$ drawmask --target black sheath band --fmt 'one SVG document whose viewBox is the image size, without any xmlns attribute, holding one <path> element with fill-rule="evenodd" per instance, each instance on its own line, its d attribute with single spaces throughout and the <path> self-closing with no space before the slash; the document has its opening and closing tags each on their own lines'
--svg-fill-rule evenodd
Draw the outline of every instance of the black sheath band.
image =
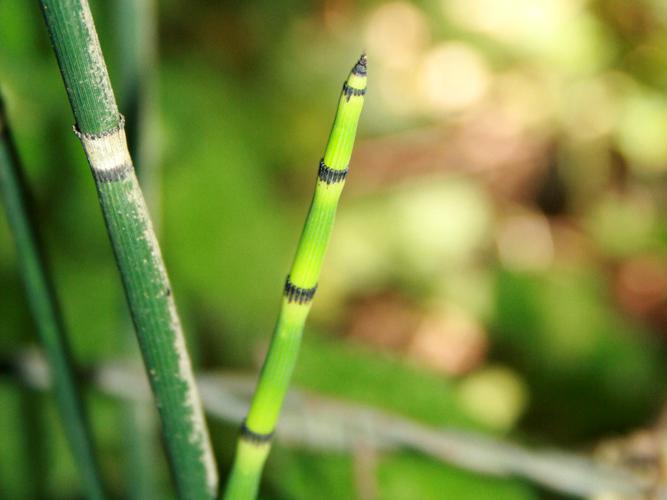
<svg viewBox="0 0 667 500">
<path fill-rule="evenodd" d="M 346 97 L 348 101 L 353 96 L 364 96 L 366 93 L 366 88 L 362 89 L 360 89 L 354 88 L 349 86 L 347 82 L 345 82 L 343 86 L 343 92 Z"/>
<path fill-rule="evenodd" d="M 318 178 L 327 184 L 337 183 L 344 181 L 349 171 L 349 168 L 345 168 L 344 170 L 337 170 L 327 166 L 322 158 L 319 165 Z"/>
<path fill-rule="evenodd" d="M 129 164 L 122 164 L 117 166 L 110 169 L 91 169 L 93 174 L 95 178 L 98 182 L 110 182 L 119 181 L 125 179 L 132 171 L 133 167 Z"/>
<path fill-rule="evenodd" d="M 273 439 L 274 431 L 268 434 L 264 434 L 256 433 L 250 430 L 246 425 L 245 420 L 242 424 L 240 431 L 241 438 L 256 444 L 264 444 L 269 442 Z"/>
<path fill-rule="evenodd" d="M 317 285 L 311 288 L 307 289 L 298 287 L 291 282 L 288 275 L 285 285 L 284 292 L 288 302 L 296 302 L 300 304 L 306 304 L 310 302 L 313 298 L 317 289 Z"/>
</svg>

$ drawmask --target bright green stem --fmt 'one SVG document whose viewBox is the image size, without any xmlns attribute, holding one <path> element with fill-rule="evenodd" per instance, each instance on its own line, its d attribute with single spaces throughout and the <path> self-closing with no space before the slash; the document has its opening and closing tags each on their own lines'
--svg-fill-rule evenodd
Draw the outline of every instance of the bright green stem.
<svg viewBox="0 0 667 500">
<path fill-rule="evenodd" d="M 366 86 L 366 59 L 363 55 L 354 67 L 343 88 L 333 126 L 319 171 L 314 195 L 287 281 L 278 319 L 248 415 L 242 428 L 237 447 L 235 459 L 224 496 L 225 500 L 243 500 L 256 498 L 264 464 L 269 452 L 271 440 L 297 358 L 306 319 L 310 309 L 333 226 L 337 204 L 343 188 L 356 134 L 357 126 L 363 105 Z"/>
<path fill-rule="evenodd" d="M 104 499 L 105 495 L 99 464 L 93 452 L 92 438 L 72 364 L 70 350 L 58 303 L 39 251 L 34 225 L 30 219 L 27 204 L 27 188 L 20 166 L 18 155 L 5 123 L 5 118 L 0 102 L 0 193 L 16 245 L 18 261 L 27 293 L 28 300 L 47 359 L 52 378 L 57 405 L 69 444 L 83 481 L 87 497 L 93 499 Z"/>
<path fill-rule="evenodd" d="M 162 422 L 162 427 L 169 460 L 180 498 L 197 500 L 214 498 L 217 493 L 217 474 L 207 430 L 184 339 L 166 271 L 128 150 L 123 122 L 118 111 L 87 0 L 41 0 L 41 5 L 76 121 L 78 132 L 92 170 L 102 211 L 122 281 L 150 382 Z"/>
</svg>

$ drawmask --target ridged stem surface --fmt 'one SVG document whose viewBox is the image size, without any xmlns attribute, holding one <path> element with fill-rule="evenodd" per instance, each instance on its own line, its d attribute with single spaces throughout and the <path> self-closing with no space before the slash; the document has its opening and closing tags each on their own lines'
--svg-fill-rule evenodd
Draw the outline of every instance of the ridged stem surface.
<svg viewBox="0 0 667 500">
<path fill-rule="evenodd" d="M 314 195 L 298 245 L 295 257 L 285 285 L 281 307 L 267 356 L 263 365 L 249 412 L 240 433 L 234 462 L 224 495 L 224 500 L 241 500 L 252 499 L 257 496 L 262 470 L 270 449 L 271 440 L 296 362 L 305 323 L 316 289 L 324 257 L 332 231 L 336 210 L 348 169 L 360 114 L 363 106 L 367 75 L 366 58 L 362 56 L 345 82 L 324 156 L 320 164 Z"/>
<path fill-rule="evenodd" d="M 40 0 L 41 6 L 75 118 L 77 130 L 93 173 L 100 203 L 149 378 L 161 419 L 163 435 L 172 472 L 180 498 L 197 500 L 214 498 L 217 493 L 217 473 L 199 397 L 169 282 L 160 251 L 128 151 L 123 120 L 118 111 L 87 0 Z"/>
<path fill-rule="evenodd" d="M 0 101 L 0 194 L 15 242 L 19 267 L 27 294 L 27 298 L 48 363 L 52 379 L 56 403 L 73 457 L 82 479 L 86 496 L 92 499 L 102 499 L 106 497 L 99 464 L 95 455 L 92 437 L 72 361 L 67 335 L 59 306 L 38 245 L 35 226 L 29 214 L 27 188 L 17 152 L 9 131 Z"/>
</svg>

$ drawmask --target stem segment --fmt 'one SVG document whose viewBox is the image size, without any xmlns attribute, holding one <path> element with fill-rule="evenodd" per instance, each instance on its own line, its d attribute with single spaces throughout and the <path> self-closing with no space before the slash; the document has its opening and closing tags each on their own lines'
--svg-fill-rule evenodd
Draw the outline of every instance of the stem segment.
<svg viewBox="0 0 667 500">
<path fill-rule="evenodd" d="M 100 499 L 106 498 L 99 464 L 93 451 L 94 447 L 71 357 L 70 349 L 60 309 L 42 258 L 34 229 L 35 225 L 30 218 L 27 203 L 27 186 L 21 170 L 19 158 L 8 128 L 2 105 L 0 101 L 0 193 L 15 241 L 19 265 L 27 293 L 28 300 L 47 359 L 54 386 L 56 402 L 70 447 L 84 483 L 87 498 Z"/>
<path fill-rule="evenodd" d="M 197 500 L 214 498 L 217 492 L 217 474 L 208 434 L 190 362 L 170 286 L 160 251 L 128 151 L 123 119 L 118 111 L 87 0 L 40 0 L 44 16 L 76 121 L 76 129 L 91 167 L 108 233 L 110 238 L 151 385 L 160 414 L 169 460 L 180 498 Z"/>
<path fill-rule="evenodd" d="M 297 357 L 305 322 L 316 290 L 324 256 L 332 231 L 337 205 L 344 185 L 366 89 L 366 56 L 362 55 L 344 84 L 333 126 L 323 159 L 320 163 L 314 196 L 299 242 L 295 258 L 285 284 L 281 308 L 267 356 L 264 363 L 248 415 L 242 427 L 237 446 L 236 456 L 224 496 L 225 500 L 242 500 L 256 498 L 263 467 L 270 449 L 270 444 Z"/>
</svg>

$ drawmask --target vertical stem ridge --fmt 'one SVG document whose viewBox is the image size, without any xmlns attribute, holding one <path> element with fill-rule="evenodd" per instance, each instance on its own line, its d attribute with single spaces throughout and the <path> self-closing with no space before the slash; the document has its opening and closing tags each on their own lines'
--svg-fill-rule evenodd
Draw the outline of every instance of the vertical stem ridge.
<svg viewBox="0 0 667 500">
<path fill-rule="evenodd" d="M 85 151 L 94 177 L 100 203 L 151 385 L 160 415 L 169 460 L 180 498 L 196 500 L 214 498 L 217 493 L 218 478 L 207 429 L 169 282 L 160 251 L 129 154 L 123 120 L 118 111 L 87 0 L 40 0 L 45 19 L 76 122 L 76 129 Z"/>
<path fill-rule="evenodd" d="M 325 253 L 331 235 L 337 206 L 345 181 L 345 173 L 349 164 L 366 88 L 366 58 L 363 54 L 345 82 L 323 160 L 325 166 L 320 168 L 314 194 L 288 278 L 288 286 L 286 286 L 278 319 L 250 408 L 238 441 L 235 459 L 224 495 L 224 500 L 245 500 L 255 498 L 258 491 L 262 470 L 270 449 L 270 443 L 297 358 L 306 319 L 312 303 L 312 293 L 316 287 Z M 322 173 L 325 168 L 340 174 L 334 178 Z M 291 287 L 299 289 L 295 295 Z"/>
<path fill-rule="evenodd" d="M 84 484 L 87 498 L 102 499 L 106 497 L 100 467 L 94 452 L 93 440 L 79 387 L 76 380 L 68 338 L 59 306 L 39 249 L 35 226 L 30 219 L 26 198 L 27 188 L 21 169 L 19 158 L 5 120 L 2 104 L 0 101 L 0 193 L 15 241 L 19 265 L 27 293 L 28 302 L 47 358 L 54 388 L 56 403 L 70 448 Z"/>
</svg>

